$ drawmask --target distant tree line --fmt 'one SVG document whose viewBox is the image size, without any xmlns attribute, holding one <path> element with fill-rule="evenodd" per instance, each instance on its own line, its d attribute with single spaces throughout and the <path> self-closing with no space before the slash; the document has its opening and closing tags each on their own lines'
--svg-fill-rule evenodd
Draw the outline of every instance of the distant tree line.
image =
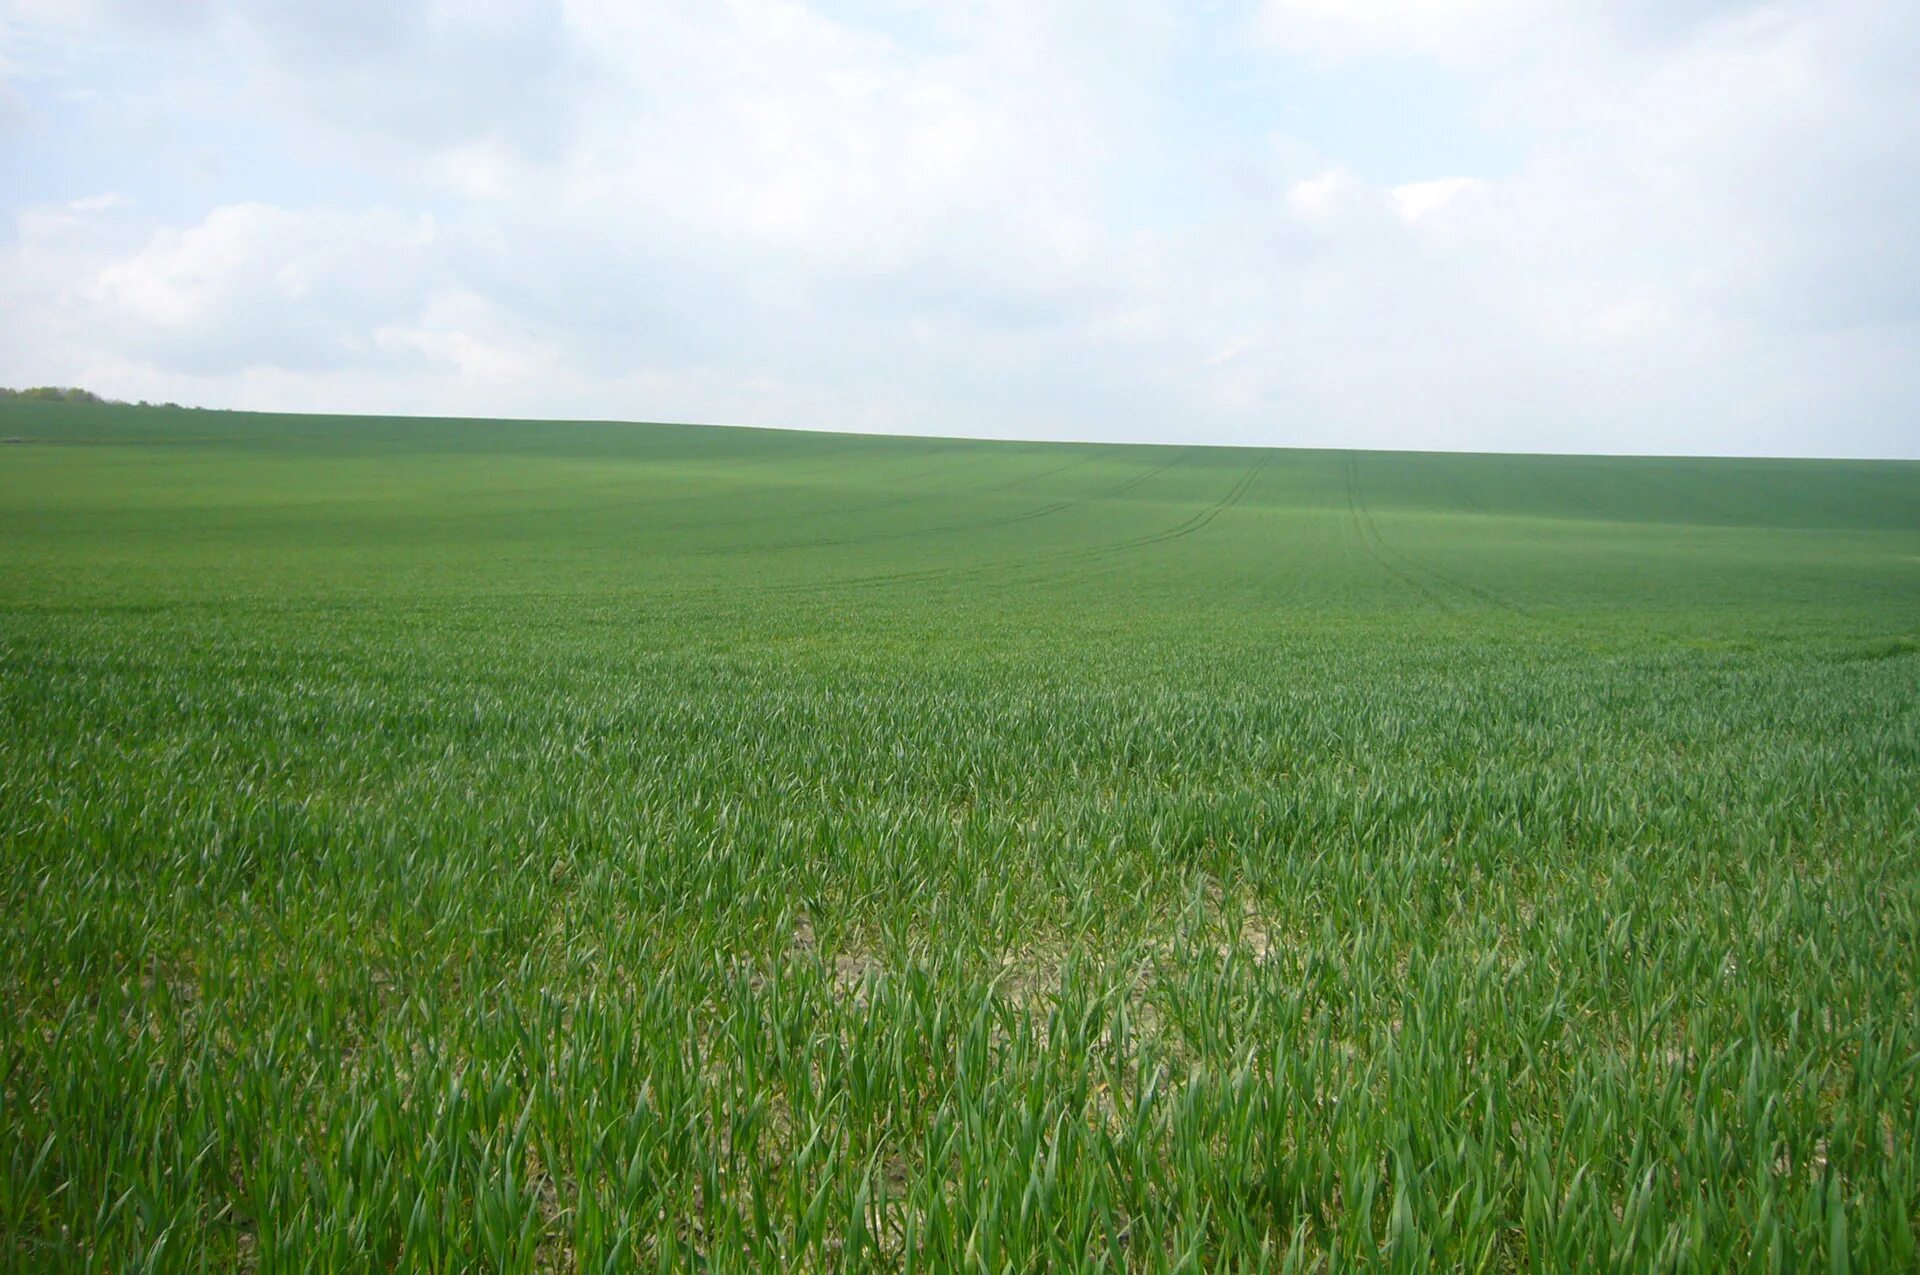
<svg viewBox="0 0 1920 1275">
<path fill-rule="evenodd" d="M 0 386 L 0 399 L 42 402 L 58 402 L 100 404 L 108 401 L 91 391 L 75 387 L 40 386 L 15 390 Z"/>
<path fill-rule="evenodd" d="M 121 400 L 109 399 L 81 387 L 39 386 L 19 389 L 0 387 L 0 402 L 60 402 L 74 404 L 105 405 L 112 404 L 126 406 L 180 408 L 180 404 L 174 402 L 156 403 L 141 400 L 136 404 L 128 404 Z"/>
</svg>

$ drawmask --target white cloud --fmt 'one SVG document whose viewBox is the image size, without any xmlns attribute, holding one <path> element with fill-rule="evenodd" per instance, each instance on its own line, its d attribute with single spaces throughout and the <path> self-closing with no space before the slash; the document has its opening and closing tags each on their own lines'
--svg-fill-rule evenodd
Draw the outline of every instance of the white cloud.
<svg viewBox="0 0 1920 1275">
<path fill-rule="evenodd" d="M 1261 37 L 1289 51 L 1331 58 L 1348 58 L 1372 55 L 1433 56 L 1454 60 L 1478 61 L 1501 51 L 1551 11 L 1545 0 L 1265 0 L 1256 13 L 1255 28 Z"/>
<path fill-rule="evenodd" d="M 253 203 L 215 208 L 199 224 L 180 230 L 161 228 L 140 251 L 103 264 L 76 293 L 123 349 L 144 351 L 207 372 L 229 371 L 266 361 L 284 367 L 325 367 L 366 360 L 379 354 L 368 340 L 370 328 L 392 314 L 414 311 L 432 287 L 438 231 L 433 218 L 375 212 L 347 214 L 299 212 Z"/>
<path fill-rule="evenodd" d="M 1287 189 L 1286 203 L 1296 217 L 1309 222 L 1327 222 L 1351 210 L 1366 192 L 1363 184 L 1345 169 L 1334 168 L 1294 182 Z"/>
<path fill-rule="evenodd" d="M 1483 187 L 1485 183 L 1476 178 L 1456 176 L 1452 177 L 1400 184 L 1389 191 L 1395 211 L 1407 223 L 1418 223 L 1444 210 L 1461 195 Z"/>
</svg>

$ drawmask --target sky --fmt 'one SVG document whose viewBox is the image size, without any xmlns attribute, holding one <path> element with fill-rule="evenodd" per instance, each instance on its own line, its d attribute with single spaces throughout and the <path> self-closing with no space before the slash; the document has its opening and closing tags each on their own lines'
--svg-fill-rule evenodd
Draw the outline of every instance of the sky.
<svg viewBox="0 0 1920 1275">
<path fill-rule="evenodd" d="M 114 397 L 272 410 L 686 421 L 969 436 L 1480 450 L 1920 457 L 1920 3 L 1885 0 L 380 0 L 0 0 L 0 385 L 77 384 Z"/>
</svg>

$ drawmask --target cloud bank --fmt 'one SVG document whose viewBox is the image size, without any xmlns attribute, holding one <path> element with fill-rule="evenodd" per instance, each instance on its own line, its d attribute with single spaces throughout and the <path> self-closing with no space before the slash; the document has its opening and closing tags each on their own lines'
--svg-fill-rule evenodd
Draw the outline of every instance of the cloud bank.
<svg viewBox="0 0 1920 1275">
<path fill-rule="evenodd" d="M 72 381 L 110 394 L 262 408 L 665 419 L 1027 437 L 1540 450 L 1920 455 L 1920 10 L 1882 0 L 1287 0 L 1199 6 L 1144 0 L 843 0 L 458 0 L 7 0 L 0 4 L 0 138 L 9 230 L 0 255 L 0 383 Z"/>
</svg>

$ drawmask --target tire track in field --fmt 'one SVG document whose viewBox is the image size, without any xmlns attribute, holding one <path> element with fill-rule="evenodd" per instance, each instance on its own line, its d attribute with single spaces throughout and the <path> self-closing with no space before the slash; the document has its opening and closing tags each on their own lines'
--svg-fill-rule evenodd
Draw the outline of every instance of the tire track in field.
<svg viewBox="0 0 1920 1275">
<path fill-rule="evenodd" d="M 1085 560 L 1116 555 L 1190 536 L 1204 529 L 1221 515 L 1240 503 L 1268 462 L 1270 454 L 1262 452 L 1221 499 L 1181 523 L 1158 532 L 1103 546 L 1061 551 L 1061 557 L 1073 560 Z"/>
<path fill-rule="evenodd" d="M 1450 613 L 1459 611 L 1454 601 L 1441 591 L 1432 587 L 1401 564 L 1396 553 L 1387 546 L 1361 494 L 1357 459 L 1354 453 L 1347 452 L 1341 457 L 1348 511 L 1361 545 L 1391 576 Z"/>
<path fill-rule="evenodd" d="M 1473 584 L 1390 545 L 1380 530 L 1366 496 L 1357 454 L 1348 453 L 1345 460 L 1349 506 L 1364 545 L 1389 572 L 1449 611 L 1457 611 L 1462 598 L 1521 614 L 1526 609 L 1494 592 Z"/>
<path fill-rule="evenodd" d="M 1528 480 L 1557 492 L 1574 512 L 1556 513 L 1529 513 L 1496 509 L 1475 497 L 1453 467 L 1454 461 L 1439 466 L 1439 471 L 1475 514 L 1485 520 L 1497 520 L 1499 525 L 1550 551 L 1558 548 L 1560 541 L 1546 530 L 1543 524 L 1568 524 L 1584 520 L 1605 523 L 1618 522 L 1572 485 L 1548 474 L 1530 474 Z M 1540 618 L 1523 604 L 1509 602 L 1510 608 Z"/>
<path fill-rule="evenodd" d="M 861 589 L 894 584 L 961 580 L 1018 569 L 1112 552 L 1192 534 L 1242 498 L 1256 471 L 1265 463 L 1264 455 L 1219 502 L 1182 522 L 1160 532 L 1107 545 L 1062 550 L 953 567 L 930 567 L 829 580 L 763 587 L 756 591 L 763 594 L 815 594 L 844 589 Z M 1153 478 L 1190 459 L 1196 449 L 1187 449 L 1100 495 L 1068 503 L 1073 507 L 1104 502 L 1133 491 Z"/>
<path fill-rule="evenodd" d="M 936 567 L 892 577 L 863 577 L 862 582 L 878 582 L 884 579 L 917 578 L 939 574 L 971 575 L 1006 567 L 1028 566 L 1063 561 L 1077 561 L 1112 555 L 1194 534 L 1239 501 L 1265 462 L 1264 457 L 1248 469 L 1222 499 L 1170 528 L 1110 544 L 1063 549 L 946 571 Z M 1140 475 L 1099 499 L 1110 499 L 1133 489 L 1188 457 L 1186 453 Z M 1088 503 L 1080 500 L 1073 505 Z"/>
<path fill-rule="evenodd" d="M 1124 558 L 1128 553 L 1196 535 L 1222 515 L 1240 504 L 1270 461 L 1270 453 L 1262 452 L 1219 500 L 1179 523 L 1158 531 L 1107 544 L 1065 549 L 1055 553 L 1008 564 L 1016 568 L 1031 568 L 1067 563 L 1078 565 L 1096 563 L 1104 559 Z M 1091 578 L 1099 574 L 1097 570 L 1070 569 L 1064 572 L 1010 576 L 1008 583 L 1053 585 Z"/>
<path fill-rule="evenodd" d="M 868 502 L 825 509 L 798 510 L 718 522 L 685 523 L 660 530 L 700 530 L 710 528 L 731 528 L 770 522 L 835 517 L 903 506 L 953 496 L 953 490 L 934 489 Z M 699 557 L 857 542 L 886 538 L 881 536 L 859 536 L 715 546 L 691 550 L 684 556 Z M 975 492 L 1001 491 L 1028 484 L 1090 463 L 1100 458 L 1100 452 L 1052 468 L 999 483 L 968 489 Z M 925 528 L 890 534 L 897 537 L 915 535 L 943 528 Z M 936 456 L 963 449 L 960 444 L 928 455 Z M 1039 511 L 1028 511 L 1012 518 L 1030 517 Z M 983 453 L 979 459 L 993 459 L 992 453 Z"/>
<path fill-rule="evenodd" d="M 1390 545 L 1383 536 L 1366 497 L 1357 453 L 1347 452 L 1344 459 L 1348 505 L 1362 544 L 1389 573 L 1450 612 L 1459 612 L 1461 601 L 1469 600 L 1533 620 L 1539 619 L 1530 608 L 1498 592 L 1459 577 Z"/>
<path fill-rule="evenodd" d="M 773 513 L 715 521 L 685 521 L 646 528 L 649 533 L 734 528 L 771 523 L 839 516 L 898 507 L 952 496 L 952 490 L 934 489 L 913 492 L 858 504 L 821 509 L 786 510 Z M 1002 491 L 1027 484 L 1088 464 L 1100 457 L 1098 452 L 1043 471 L 969 490 L 980 492 Z M 716 546 L 693 550 L 683 556 L 704 556 L 727 553 L 739 553 L 837 541 L 797 541 L 766 544 Z M 958 451 L 975 451 L 963 441 L 921 453 L 913 459 L 921 461 L 935 460 Z M 790 483 L 758 484 L 752 491 L 792 491 Z M 990 450 L 982 450 L 969 458 L 975 461 L 989 461 L 997 458 Z M 691 499 L 696 497 L 676 497 L 672 499 Z"/>
<path fill-rule="evenodd" d="M 517 507 L 510 512 L 524 514 L 544 512 L 615 511 L 634 513 L 689 503 L 723 499 L 739 501 L 792 492 L 796 485 L 790 477 L 761 482 L 759 474 L 751 474 L 745 486 L 718 491 L 674 489 L 658 493 L 644 486 L 649 476 L 645 472 L 591 482 L 568 482 L 564 495 Z M 645 526 L 647 534 L 728 527 L 814 516 L 814 511 L 798 510 L 733 519 L 681 521 Z M 801 463 L 801 473 L 844 464 L 843 453 L 860 451 L 856 444 L 829 448 Z M 639 498 L 603 500 L 587 504 L 576 499 L 579 492 L 614 490 L 646 492 Z M 912 456 L 915 461 L 929 461 L 963 448 L 963 444 L 955 443 Z M 728 475 L 700 472 L 696 482 L 725 481 Z M 644 468 L 656 461 L 643 459 L 634 463 Z M 488 494 L 528 490 L 519 488 L 506 488 Z M 879 504 L 896 504 L 899 498 L 891 498 Z M 543 488 L 529 494 L 544 494 L 547 489 Z"/>
<path fill-rule="evenodd" d="M 1495 520 L 1533 543 L 1550 551 L 1557 549 L 1561 542 L 1544 529 L 1543 523 L 1563 524 L 1582 520 L 1617 525 L 1621 519 L 1605 511 L 1594 499 L 1560 476 L 1544 472 L 1527 474 L 1528 481 L 1558 494 L 1571 512 L 1534 514 L 1496 510 L 1474 496 L 1456 471 L 1458 457 L 1451 457 L 1437 467 L 1466 504 L 1483 519 Z M 1501 607 L 1538 625 L 1547 625 L 1565 632 L 1568 621 L 1549 604 L 1544 611 L 1495 590 L 1462 585 L 1471 591 Z"/>
<path fill-rule="evenodd" d="M 940 580 L 952 581 L 1064 563 L 1081 563 L 1122 554 L 1194 535 L 1241 501 L 1268 460 L 1264 452 L 1219 500 L 1177 524 L 1152 533 L 1102 545 L 1071 548 L 955 568 L 928 568 L 917 571 L 859 578 L 841 583 L 863 587 L 882 584 Z M 1189 451 L 1124 484 L 1120 491 L 1128 491 L 1189 457 Z M 1054 579 L 1072 579 L 1072 573 Z"/>
<path fill-rule="evenodd" d="M 1603 510 L 1589 497 L 1561 478 L 1546 472 L 1526 474 L 1527 480 L 1535 485 L 1547 487 L 1558 493 L 1570 508 L 1577 509 L 1579 514 L 1544 512 L 1531 514 L 1524 511 L 1496 509 L 1474 495 L 1456 472 L 1457 457 L 1444 460 L 1434 456 L 1435 467 L 1474 512 L 1487 518 L 1504 520 L 1536 539 L 1547 539 L 1538 530 L 1537 524 L 1546 521 L 1565 521 L 1581 516 L 1592 521 L 1608 522 L 1619 521 Z"/>
<path fill-rule="evenodd" d="M 991 529 L 1057 515 L 1089 504 L 1118 497 L 1188 458 L 1191 452 L 1183 452 L 1135 476 L 1108 492 L 1076 499 L 1057 501 L 1028 510 L 988 519 L 963 521 L 891 532 L 783 542 L 771 544 L 719 548 L 688 556 L 703 556 L 707 553 L 733 553 L 889 542 L 964 531 Z M 858 582 L 871 583 L 928 577 L 953 571 L 967 571 L 973 568 L 924 568 L 883 576 L 858 577 Z M 1030 482 L 1089 463 L 1105 453 L 1097 453 L 1074 462 L 981 491 L 1001 490 Z"/>
<path fill-rule="evenodd" d="M 1021 512 L 983 520 L 972 520 L 903 529 L 898 531 L 805 539 L 745 546 L 723 546 L 697 552 L 694 556 L 872 543 L 908 539 L 957 531 L 991 528 L 1053 515 L 1087 503 L 1087 498 L 1054 502 Z M 1088 464 L 1105 454 L 1097 452 L 1053 468 L 1006 482 L 973 489 L 980 493 L 1011 490 Z M 920 500 L 964 494 L 943 491 L 923 494 L 911 499 Z M 870 505 L 831 511 L 834 515 L 881 507 Z M 882 504 L 895 505 L 908 502 L 896 501 Z"/>
<path fill-rule="evenodd" d="M 1480 519 L 1499 522 L 1501 526 L 1511 529 L 1532 540 L 1543 542 L 1547 540 L 1537 525 L 1555 515 L 1542 515 L 1495 509 L 1474 494 L 1456 472 L 1451 463 L 1437 456 L 1424 458 L 1432 469 L 1439 474 L 1458 495 L 1464 508 Z M 1572 492 L 1568 488 L 1566 494 L 1571 498 Z"/>
<path fill-rule="evenodd" d="M 1562 498 L 1592 521 L 1613 522 L 1619 520 L 1608 513 L 1590 497 L 1564 478 L 1549 472 L 1542 472 L 1530 475 L 1531 480 L 1544 485 L 1560 494 Z"/>
<path fill-rule="evenodd" d="M 822 510 L 811 509 L 791 510 L 723 520 L 685 521 L 648 528 L 649 532 L 720 530 L 770 523 L 877 510 L 933 499 L 945 493 L 935 490 L 888 497 L 865 503 Z M 933 461 L 965 448 L 957 443 L 920 454 L 912 459 L 918 461 Z M 762 484 L 754 490 L 787 492 L 793 490 L 792 484 Z M 984 454 L 978 459 L 991 459 L 990 455 Z"/>
</svg>

